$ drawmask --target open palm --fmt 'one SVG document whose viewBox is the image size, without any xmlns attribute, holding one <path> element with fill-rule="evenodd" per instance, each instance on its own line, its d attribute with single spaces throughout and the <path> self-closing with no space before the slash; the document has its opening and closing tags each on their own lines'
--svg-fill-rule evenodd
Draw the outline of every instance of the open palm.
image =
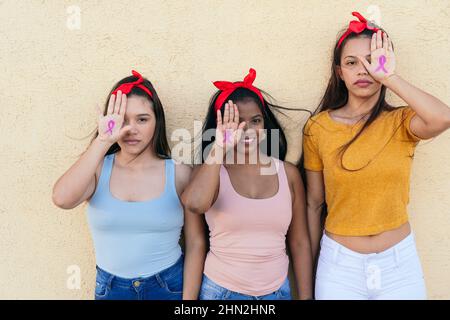
<svg viewBox="0 0 450 320">
<path fill-rule="evenodd" d="M 98 132 L 100 140 L 105 141 L 112 143 L 117 142 L 125 133 L 129 128 L 129 126 L 123 127 L 125 112 L 126 112 L 127 98 L 126 94 L 122 94 L 121 91 L 118 91 L 117 96 L 113 94 L 110 97 L 109 101 L 106 115 L 105 116 L 98 106 L 97 108 L 98 112 Z"/>
<path fill-rule="evenodd" d="M 371 42 L 371 62 L 369 63 L 366 59 L 362 57 L 358 57 L 372 77 L 378 82 L 382 82 L 392 75 L 394 74 L 396 65 L 395 56 L 392 45 L 392 43 L 385 33 L 382 34 L 381 30 L 377 31 L 379 32 L 373 34 Z"/>
<path fill-rule="evenodd" d="M 239 112 L 236 104 L 235 104 L 230 100 L 225 105 L 224 115 L 222 120 L 221 110 L 217 110 L 217 123 L 215 143 L 227 153 L 229 150 L 233 149 L 241 138 L 245 122 L 239 123 Z"/>
</svg>

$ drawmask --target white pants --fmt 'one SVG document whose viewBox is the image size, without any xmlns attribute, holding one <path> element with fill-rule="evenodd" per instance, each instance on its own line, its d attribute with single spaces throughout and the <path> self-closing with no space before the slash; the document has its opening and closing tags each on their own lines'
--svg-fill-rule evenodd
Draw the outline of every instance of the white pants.
<svg viewBox="0 0 450 320">
<path fill-rule="evenodd" d="M 380 253 L 362 254 L 351 250 L 343 246 L 329 237 L 324 233 L 321 242 L 321 247 L 316 276 L 315 291 L 315 299 L 320 300 L 390 300 L 394 299 L 401 300 L 412 300 L 426 299 L 426 289 L 421 264 L 418 256 L 414 237 L 412 233 L 394 246 Z"/>
</svg>

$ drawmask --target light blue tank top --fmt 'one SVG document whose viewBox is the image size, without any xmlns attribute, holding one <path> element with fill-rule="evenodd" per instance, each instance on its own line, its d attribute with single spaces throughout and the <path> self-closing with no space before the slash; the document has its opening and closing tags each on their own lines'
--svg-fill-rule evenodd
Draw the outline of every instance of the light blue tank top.
<svg viewBox="0 0 450 320">
<path fill-rule="evenodd" d="M 87 217 L 94 244 L 97 265 L 104 270 L 114 275 L 125 278 L 149 277 L 173 265 L 181 255 L 181 249 L 179 242 L 181 231 L 184 221 L 183 210 L 178 197 L 175 185 L 175 165 L 172 159 L 165 159 L 165 185 L 163 193 L 159 197 L 146 201 L 134 202 L 122 201 L 112 196 L 109 185 L 115 154 L 105 156 L 99 181 L 95 192 L 88 205 L 87 212 Z"/>
</svg>

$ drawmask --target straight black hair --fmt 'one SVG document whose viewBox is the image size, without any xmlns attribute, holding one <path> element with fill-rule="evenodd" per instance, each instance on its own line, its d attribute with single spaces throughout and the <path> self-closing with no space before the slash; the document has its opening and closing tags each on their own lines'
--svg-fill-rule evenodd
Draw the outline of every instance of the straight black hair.
<svg viewBox="0 0 450 320">
<path fill-rule="evenodd" d="M 282 127 L 271 109 L 273 109 L 285 115 L 280 109 L 287 110 L 294 110 L 299 111 L 299 109 L 293 109 L 277 105 L 269 102 L 267 97 L 273 99 L 269 94 L 259 89 L 263 96 L 264 100 L 264 105 L 256 93 L 246 88 L 240 87 L 235 90 L 231 94 L 222 105 L 220 109 L 222 116 L 224 113 L 225 104 L 231 99 L 234 103 L 251 101 L 255 102 L 262 113 L 264 122 L 264 128 L 267 134 L 265 138 L 266 142 L 262 145 L 268 147 L 260 149 L 269 156 L 278 156 L 279 159 L 284 161 L 286 156 L 288 147 L 286 137 Z M 216 129 L 217 125 L 216 118 L 215 103 L 221 91 L 219 90 L 211 97 L 206 117 L 202 129 L 202 138 L 205 132 L 210 129 Z M 279 137 L 278 142 L 279 150 L 278 155 L 272 154 L 272 129 L 277 129 L 279 132 Z M 200 154 L 202 164 L 205 160 L 203 156 L 206 148 L 215 141 L 215 137 L 212 137 L 211 141 L 206 141 L 202 139 Z"/>
<path fill-rule="evenodd" d="M 165 116 L 163 106 L 159 98 L 157 93 L 152 84 L 148 79 L 144 78 L 144 80 L 141 84 L 147 88 L 152 93 L 153 97 L 151 97 L 142 89 L 138 87 L 133 87 L 127 97 L 134 96 L 139 96 L 144 98 L 151 102 L 155 116 L 156 122 L 154 135 L 151 143 L 151 147 L 157 157 L 164 159 L 170 158 L 171 152 L 168 142 L 166 133 Z M 105 102 L 103 114 L 106 115 L 110 96 L 119 86 L 125 83 L 135 82 L 139 79 L 134 76 L 129 76 L 124 78 L 115 84 L 109 93 Z M 108 150 L 106 154 L 107 155 L 115 153 L 121 150 L 119 145 L 116 141 Z M 92 142 L 98 135 L 98 129 L 91 141 Z M 140 155 L 139 153 L 136 157 Z"/>
</svg>

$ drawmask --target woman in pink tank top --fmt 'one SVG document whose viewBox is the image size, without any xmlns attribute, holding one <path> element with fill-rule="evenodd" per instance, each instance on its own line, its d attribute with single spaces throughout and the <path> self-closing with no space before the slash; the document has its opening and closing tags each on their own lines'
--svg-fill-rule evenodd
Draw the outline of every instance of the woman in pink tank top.
<svg viewBox="0 0 450 320">
<path fill-rule="evenodd" d="M 306 220 L 304 192 L 300 174 L 294 165 L 283 161 L 287 151 L 287 142 L 281 126 L 272 112 L 271 108 L 283 108 L 268 102 L 253 84 L 257 72 L 251 68 L 249 73 L 241 83 L 220 81 L 213 83 L 219 90 L 213 96 L 203 128 L 201 164 L 194 168 L 192 179 L 182 195 L 182 202 L 190 211 L 204 215 L 209 228 L 210 249 L 207 255 L 199 298 L 203 300 L 259 300 L 291 299 L 290 283 L 288 279 L 289 259 L 286 250 L 286 238 L 289 247 L 297 289 L 296 296 L 301 299 L 310 299 L 312 295 L 312 263 L 310 243 Z"/>
</svg>

